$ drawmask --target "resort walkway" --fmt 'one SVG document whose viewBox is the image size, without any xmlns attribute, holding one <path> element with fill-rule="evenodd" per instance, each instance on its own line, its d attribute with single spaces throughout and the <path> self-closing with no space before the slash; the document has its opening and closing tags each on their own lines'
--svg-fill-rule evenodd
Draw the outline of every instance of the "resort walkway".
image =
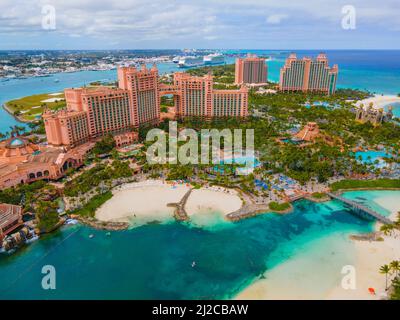
<svg viewBox="0 0 400 320">
<path fill-rule="evenodd" d="M 375 211 L 360 204 L 354 201 L 345 198 L 339 195 L 329 192 L 330 193 L 326 193 L 332 198 L 335 199 L 344 203 L 351 207 L 352 209 L 364 216 L 371 217 L 385 224 L 392 224 L 393 222 L 388 218 L 380 214 Z"/>
</svg>

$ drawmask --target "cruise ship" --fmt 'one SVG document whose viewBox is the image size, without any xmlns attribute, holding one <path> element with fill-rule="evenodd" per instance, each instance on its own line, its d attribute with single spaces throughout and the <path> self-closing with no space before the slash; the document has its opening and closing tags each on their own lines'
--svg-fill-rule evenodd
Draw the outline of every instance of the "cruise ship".
<svg viewBox="0 0 400 320">
<path fill-rule="evenodd" d="M 212 53 L 214 54 L 210 54 L 203 57 L 203 61 L 205 65 L 210 65 L 221 64 L 225 63 L 225 60 L 223 55 L 219 53 Z"/>
<path fill-rule="evenodd" d="M 180 68 L 191 67 L 200 66 L 204 64 L 203 59 L 203 57 L 187 56 L 185 57 L 181 57 L 181 58 L 178 63 L 178 65 Z"/>
</svg>

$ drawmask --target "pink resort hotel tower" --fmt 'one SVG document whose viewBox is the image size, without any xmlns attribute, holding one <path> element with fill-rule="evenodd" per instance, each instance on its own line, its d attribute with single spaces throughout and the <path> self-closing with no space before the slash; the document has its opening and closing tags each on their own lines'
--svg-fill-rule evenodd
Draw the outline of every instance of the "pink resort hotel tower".
<svg viewBox="0 0 400 320">
<path fill-rule="evenodd" d="M 235 68 L 235 84 L 265 84 L 267 81 L 267 66 L 264 58 L 260 58 L 254 55 L 249 55 L 245 58 L 240 58 L 236 59 Z"/>
<path fill-rule="evenodd" d="M 248 89 L 243 86 L 237 90 L 217 90 L 213 89 L 213 78 L 211 74 L 200 77 L 192 76 L 186 73 L 174 73 L 174 85 L 176 89 L 175 105 L 176 109 L 176 115 L 179 117 L 201 117 L 205 118 L 222 117 L 246 117 L 248 114 L 247 105 L 248 107 Z"/>
<path fill-rule="evenodd" d="M 54 112 L 49 110 L 45 111 L 43 116 L 48 143 L 54 146 L 61 146 L 74 147 L 96 139 L 107 134 L 114 135 L 116 142 L 122 141 L 126 144 L 132 143 L 137 137 L 137 129 L 144 125 L 157 125 L 160 121 L 160 95 L 173 94 L 175 102 L 175 115 L 179 117 L 191 116 L 208 118 L 217 117 L 247 117 L 248 89 L 242 86 L 239 90 L 213 90 L 213 76 L 196 77 L 185 73 L 175 73 L 173 85 L 160 85 L 158 71 L 154 65 L 150 70 L 144 66 L 139 69 L 132 67 L 118 67 L 118 88 L 102 87 L 65 89 L 66 109 Z"/>
<path fill-rule="evenodd" d="M 296 54 L 292 53 L 287 59 L 285 65 L 280 71 L 280 76 L 279 89 L 282 91 L 301 91 L 305 92 L 310 91 L 319 92 L 323 92 L 329 95 L 335 93 L 338 73 L 338 66 L 334 65 L 331 69 L 328 64 L 328 60 L 325 54 L 319 54 L 315 61 L 310 58 L 306 57 L 298 60 Z"/>
<path fill-rule="evenodd" d="M 93 88 L 79 88 L 65 89 L 66 109 L 57 112 L 47 111 L 43 114 L 48 144 L 55 145 L 75 146 L 108 134 L 128 136 L 128 139 L 115 139 L 127 141 L 134 140 L 133 129 L 146 124 L 158 124 L 160 117 L 158 75 L 158 70 L 154 67 L 148 70 L 144 65 L 140 70 L 132 67 L 122 67 L 118 69 L 118 88 L 99 87 Z"/>
</svg>

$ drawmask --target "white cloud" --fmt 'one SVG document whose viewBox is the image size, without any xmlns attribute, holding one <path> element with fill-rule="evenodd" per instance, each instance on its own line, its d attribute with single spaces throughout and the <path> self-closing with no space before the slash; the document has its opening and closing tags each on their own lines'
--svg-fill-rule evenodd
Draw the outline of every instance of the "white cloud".
<svg viewBox="0 0 400 320">
<path fill-rule="evenodd" d="M 280 24 L 282 20 L 283 20 L 289 17 L 288 16 L 287 14 L 274 14 L 276 15 L 271 15 L 267 17 L 266 22 L 269 24 Z"/>
<path fill-rule="evenodd" d="M 182 47 L 201 39 L 205 41 L 219 39 L 221 44 L 228 41 L 238 47 L 242 46 L 239 41 L 262 41 L 266 39 L 290 38 L 284 36 L 289 35 L 293 37 L 328 40 L 335 35 L 341 35 L 342 6 L 348 4 L 348 0 L 298 0 L 294 1 L 258 0 L 88 0 L 0 0 L 0 35 L 13 35 L 23 37 L 36 34 L 44 39 L 49 32 L 41 29 L 42 5 L 53 4 L 56 10 L 56 21 L 57 29 L 53 32 L 60 36 L 90 38 L 100 44 L 122 43 L 128 47 L 137 43 L 182 43 Z M 356 9 L 358 30 L 374 30 L 387 37 L 387 31 L 396 32 L 400 29 L 400 2 L 396 0 L 352 0 L 352 4 Z M 266 23 L 272 25 L 279 25 L 279 28 L 265 28 Z M 373 34 L 368 34 L 373 43 Z M 378 39 L 380 34 L 375 34 Z"/>
</svg>

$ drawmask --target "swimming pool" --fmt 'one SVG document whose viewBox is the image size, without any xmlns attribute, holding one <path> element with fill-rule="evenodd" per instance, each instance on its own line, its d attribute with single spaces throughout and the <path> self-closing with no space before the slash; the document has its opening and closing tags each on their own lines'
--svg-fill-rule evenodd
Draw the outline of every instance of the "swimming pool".
<svg viewBox="0 0 400 320">
<path fill-rule="evenodd" d="M 364 164 L 374 164 L 376 160 L 380 161 L 375 166 L 379 168 L 385 167 L 388 164 L 381 158 L 390 158 L 394 157 L 390 154 L 389 154 L 384 150 L 369 150 L 365 151 L 358 151 L 354 153 L 355 156 L 357 160 Z"/>
</svg>

